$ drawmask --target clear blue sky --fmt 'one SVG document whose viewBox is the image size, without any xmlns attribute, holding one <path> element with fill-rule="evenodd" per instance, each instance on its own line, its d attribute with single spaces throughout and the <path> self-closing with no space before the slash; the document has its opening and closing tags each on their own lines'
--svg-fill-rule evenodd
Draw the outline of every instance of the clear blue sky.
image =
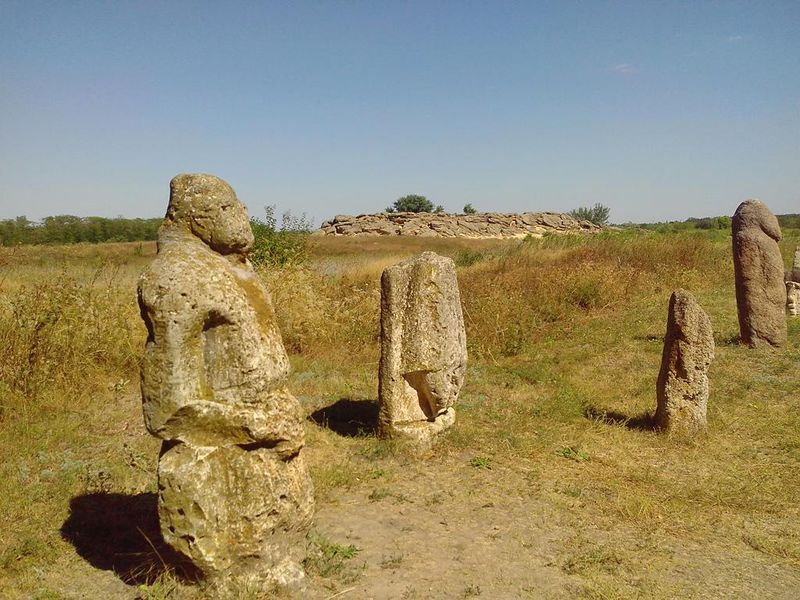
<svg viewBox="0 0 800 600">
<path fill-rule="evenodd" d="M 611 207 L 612 221 L 650 221 L 732 213 L 743 198 L 758 196 L 777 213 L 800 212 L 800 2 L 564 2 L 437 2 L 159 2 L 0 1 L 0 218 L 57 214 L 113 216 L 163 216 L 171 177 L 180 172 L 209 172 L 227 179 L 255 215 L 267 204 L 310 214 L 317 223 L 336 213 L 376 212 L 408 192 L 422 194 L 453 212 L 470 202 L 481 211 L 567 210 L 599 201 Z"/>
</svg>

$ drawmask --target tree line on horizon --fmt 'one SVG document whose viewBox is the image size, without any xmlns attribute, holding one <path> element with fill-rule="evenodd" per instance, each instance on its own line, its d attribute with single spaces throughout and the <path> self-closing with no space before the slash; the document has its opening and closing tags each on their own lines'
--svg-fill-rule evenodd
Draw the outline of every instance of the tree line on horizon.
<svg viewBox="0 0 800 600">
<path fill-rule="evenodd" d="M 673 221 L 633 224 L 635 223 L 626 223 L 622 225 L 625 227 L 635 227 L 662 232 L 675 232 L 691 230 L 725 230 L 730 231 L 732 224 L 732 216 L 727 216 L 705 217 L 693 217 L 680 221 Z M 800 229 L 800 214 L 796 213 L 784 214 L 776 215 L 781 229 Z"/>
<path fill-rule="evenodd" d="M 0 246 L 12 246 L 22 244 L 60 244 L 148 241 L 156 240 L 158 229 L 164 218 L 128 218 L 80 217 L 69 215 L 48 216 L 39 221 L 32 221 L 23 216 L 0 221 Z M 622 226 L 632 226 L 664 232 L 673 232 L 691 230 L 731 230 L 731 216 L 712 217 L 692 218 L 681 221 L 636 224 L 628 223 Z M 305 217 L 295 218 L 289 213 L 284 214 L 284 221 L 279 227 L 268 209 L 267 214 L 268 229 L 285 230 L 289 232 L 306 232 L 310 230 L 310 223 Z M 800 213 L 777 215 L 781 228 L 788 229 L 800 229 Z M 253 222 L 254 231 L 264 237 L 264 222 L 254 217 Z M 286 223 L 287 217 L 290 222 L 302 219 L 302 223 Z M 475 211 L 470 204 L 465 212 Z"/>
<path fill-rule="evenodd" d="M 163 218 L 128 218 L 80 217 L 69 215 L 46 216 L 40 221 L 32 221 L 21 215 L 14 219 L 0 220 L 0 244 L 4 246 L 12 246 L 20 244 L 63 244 L 142 241 L 155 240 Z"/>
</svg>

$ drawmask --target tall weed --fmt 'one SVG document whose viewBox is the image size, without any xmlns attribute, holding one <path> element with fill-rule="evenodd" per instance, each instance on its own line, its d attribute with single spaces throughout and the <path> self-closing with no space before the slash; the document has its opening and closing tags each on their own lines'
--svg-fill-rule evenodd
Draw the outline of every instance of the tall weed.
<svg viewBox="0 0 800 600">
<path fill-rule="evenodd" d="M 0 401 L 0 419 L 7 418 L 9 413 L 28 413 L 31 408 L 46 410 L 52 406 L 41 406 L 44 398 L 59 398 L 66 404 L 100 375 L 130 371 L 135 368 L 140 348 L 136 342 L 140 334 L 133 327 L 138 323 L 133 288 L 122 293 L 116 282 L 114 269 L 100 268 L 89 281 L 79 281 L 63 271 L 54 273 L 52 278 L 41 281 L 26 282 L 0 299 L 0 389 L 4 392 Z"/>
</svg>

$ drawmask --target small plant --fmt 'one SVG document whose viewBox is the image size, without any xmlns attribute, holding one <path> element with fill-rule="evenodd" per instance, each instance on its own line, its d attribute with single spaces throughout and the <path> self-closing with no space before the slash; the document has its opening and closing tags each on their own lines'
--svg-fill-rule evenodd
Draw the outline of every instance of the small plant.
<svg viewBox="0 0 800 600">
<path fill-rule="evenodd" d="M 602 547 L 598 548 L 592 548 L 584 552 L 578 552 L 571 556 L 561 565 L 561 569 L 568 574 L 584 574 L 588 572 L 595 571 L 611 574 L 617 572 L 623 563 L 622 557 L 613 549 Z"/>
<path fill-rule="evenodd" d="M 467 203 L 463 208 L 463 212 L 466 214 L 476 214 L 477 210 L 473 207 L 471 203 Z"/>
<path fill-rule="evenodd" d="M 455 256 L 454 260 L 457 266 L 464 267 L 468 267 L 486 259 L 486 254 L 480 251 L 462 250 Z"/>
<path fill-rule="evenodd" d="M 556 455 L 578 462 L 584 462 L 590 459 L 589 455 L 584 451 L 579 448 L 568 446 L 570 447 L 565 447 L 556 451 Z"/>
<path fill-rule="evenodd" d="M 394 554 L 387 557 L 385 556 L 381 559 L 380 567 L 383 569 L 395 569 L 400 566 L 403 560 L 404 556 L 401 554 Z"/>
<path fill-rule="evenodd" d="M 321 535 L 312 532 L 309 536 L 309 548 L 308 555 L 304 562 L 305 568 L 310 571 L 316 573 L 322 577 L 340 576 L 346 576 L 346 562 L 356 557 L 361 550 L 353 545 L 341 545 L 333 542 Z"/>
<path fill-rule="evenodd" d="M 466 586 L 463 593 L 463 598 L 467 598 L 472 597 L 479 596 L 483 593 L 479 585 L 471 584 Z"/>
<path fill-rule="evenodd" d="M 471 467 L 482 469 L 492 470 L 491 460 L 490 458 L 481 456 L 477 456 L 472 458 L 469 463 Z"/>
<path fill-rule="evenodd" d="M 177 583 L 172 577 L 166 576 L 161 576 L 156 581 L 151 584 L 141 584 L 138 586 L 139 596 L 142 600 L 165 600 L 170 597 L 177 587 Z"/>
<path fill-rule="evenodd" d="M 376 488 L 369 494 L 368 499 L 373 502 L 379 501 L 389 496 L 391 494 L 387 488 Z"/>
</svg>

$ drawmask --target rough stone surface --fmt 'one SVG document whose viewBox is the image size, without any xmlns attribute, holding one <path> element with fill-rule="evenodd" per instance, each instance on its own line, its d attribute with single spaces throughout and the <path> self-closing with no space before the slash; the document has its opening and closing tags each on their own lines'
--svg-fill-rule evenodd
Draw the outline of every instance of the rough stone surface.
<svg viewBox="0 0 800 600">
<path fill-rule="evenodd" d="M 767 345 L 779 348 L 786 343 L 787 337 L 785 308 L 786 290 L 784 283 L 784 267 L 778 244 L 781 238 L 781 231 L 777 220 L 765 204 L 756 199 L 748 199 L 738 207 L 732 221 L 733 251 L 737 305 L 741 339 L 746 344 L 752 347 Z"/>
<path fill-rule="evenodd" d="M 336 235 L 359 236 L 398 235 L 432 237 L 509 238 L 518 238 L 528 236 L 541 237 L 545 232 L 558 233 L 597 232 L 603 229 L 588 221 L 576 219 L 569 214 L 551 213 L 528 213 L 516 214 L 494 213 L 459 214 L 435 213 L 406 213 L 393 213 L 366 214 L 356 216 L 338 215 L 322 224 L 316 235 Z"/>
<path fill-rule="evenodd" d="M 792 281 L 800 283 L 800 245 L 795 250 L 793 265 L 792 269 L 785 272 L 785 281 Z"/>
<path fill-rule="evenodd" d="M 800 283 L 793 281 L 787 281 L 786 284 L 787 298 L 786 307 L 787 311 L 790 316 L 800 316 Z"/>
<path fill-rule="evenodd" d="M 300 450 L 305 442 L 301 406 L 285 387 L 289 364 L 276 323 L 270 295 L 245 258 L 253 242 L 247 211 L 228 184 L 211 175 L 179 175 L 172 180 L 167 215 L 159 233 L 157 257 L 141 276 L 138 289 L 140 309 L 148 331 L 141 382 L 145 423 L 150 433 L 164 440 L 158 466 L 160 525 L 165 541 L 193 562 L 218 592 L 247 590 L 262 591 L 274 586 L 295 586 L 303 581 L 304 538 L 313 516 L 313 488 Z"/>
<path fill-rule="evenodd" d="M 381 357 L 379 371 L 379 432 L 383 437 L 402 438 L 419 447 L 428 447 L 437 434 L 455 423 L 455 404 L 464 379 L 467 356 L 465 331 L 454 261 L 431 252 L 425 253 L 384 270 L 381 281 Z"/>
<path fill-rule="evenodd" d="M 670 432 L 693 433 L 706 430 L 707 424 L 706 415 L 709 390 L 707 371 L 714 357 L 714 344 L 712 327 L 709 318 L 690 293 L 684 290 L 676 290 L 671 296 L 660 372 L 657 382 L 657 399 L 656 422 L 660 429 Z"/>
</svg>

